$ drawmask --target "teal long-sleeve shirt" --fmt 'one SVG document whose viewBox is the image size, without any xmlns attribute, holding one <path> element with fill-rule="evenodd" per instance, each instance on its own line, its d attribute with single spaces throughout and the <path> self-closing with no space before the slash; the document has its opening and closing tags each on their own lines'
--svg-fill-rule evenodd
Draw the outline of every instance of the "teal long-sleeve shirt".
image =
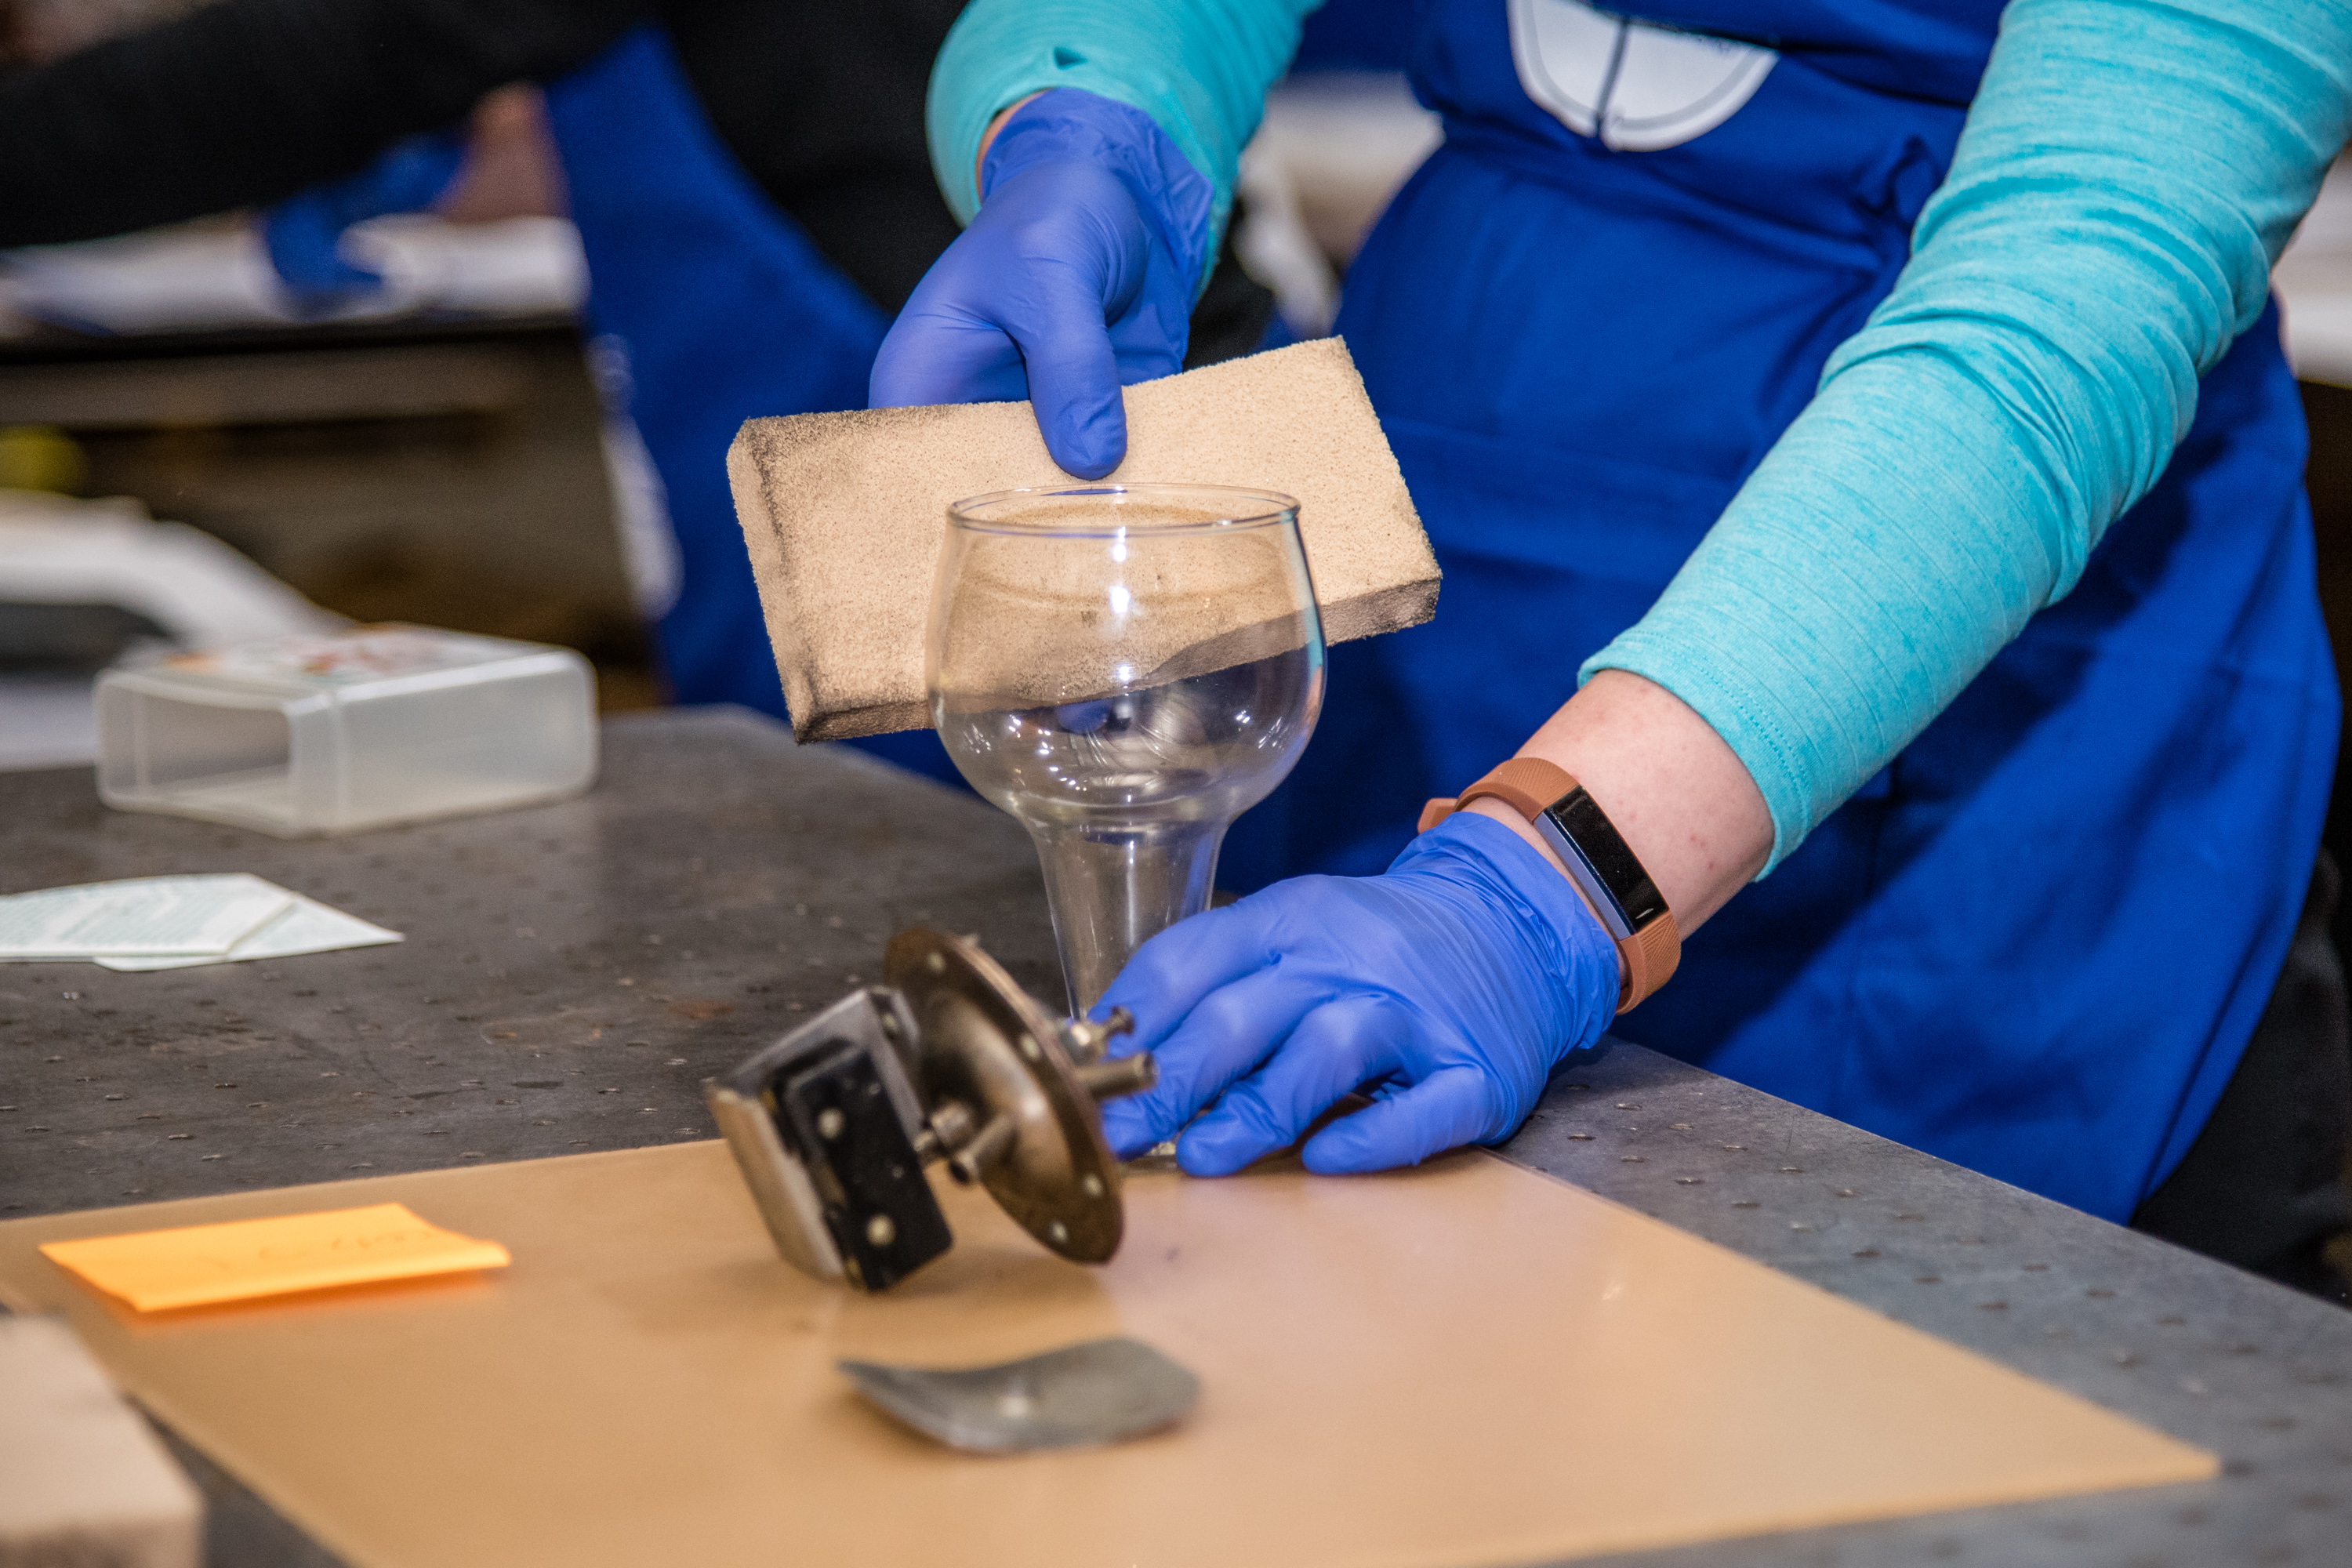
<svg viewBox="0 0 2352 1568">
<path fill-rule="evenodd" d="M 2262 313 L 2270 269 L 2352 128 L 2352 10 L 2340 0 L 2014 0 L 1946 179 L 1916 226 L 1912 257 L 1887 299 L 1829 361 L 1814 399 L 1777 443 L 1647 615 L 1584 666 L 1638 673 L 1675 693 L 1722 734 L 1754 778 L 1773 817 L 1776 863 L 1947 707 L 2034 613 L 2069 593 L 2105 529 L 2154 485 L 2195 416 L 2199 379 Z M 1313 0 L 975 0 L 950 35 L 934 75 L 930 110 L 935 162 L 952 206 L 970 216 L 975 150 L 989 118 L 1024 95 L 1050 87 L 1078 87 L 1142 109 L 1215 184 L 1221 226 L 1240 157 Z"/>
</svg>

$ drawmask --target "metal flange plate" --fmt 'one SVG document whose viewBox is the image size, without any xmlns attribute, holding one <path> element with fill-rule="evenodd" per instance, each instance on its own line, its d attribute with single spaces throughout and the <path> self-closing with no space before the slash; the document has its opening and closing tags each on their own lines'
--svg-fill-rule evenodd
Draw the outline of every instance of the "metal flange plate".
<svg viewBox="0 0 2352 1568">
<path fill-rule="evenodd" d="M 922 1097 L 936 1115 L 944 1102 L 959 1102 L 970 1111 L 976 1130 L 1003 1119 L 1011 1128 L 977 1168 L 978 1178 L 1005 1211 L 1045 1247 L 1076 1262 L 1100 1263 L 1114 1256 L 1124 1232 L 1118 1167 L 1102 1135 L 1098 1109 L 1067 1057 L 1056 1022 L 974 942 L 919 926 L 898 933 L 886 951 L 885 979 L 902 993 L 914 1015 L 919 1037 Z"/>
</svg>

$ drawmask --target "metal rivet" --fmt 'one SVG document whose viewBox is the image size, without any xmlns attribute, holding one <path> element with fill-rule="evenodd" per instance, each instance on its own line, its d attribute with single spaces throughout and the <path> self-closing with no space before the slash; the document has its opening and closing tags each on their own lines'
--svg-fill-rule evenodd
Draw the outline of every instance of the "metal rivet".
<svg viewBox="0 0 2352 1568">
<path fill-rule="evenodd" d="M 1018 1044 L 1024 1056 L 1033 1061 L 1040 1059 L 1042 1054 L 1038 1043 L 1033 1036 L 1024 1032 L 1018 1037 Z"/>
<path fill-rule="evenodd" d="M 927 971 L 934 974 L 943 973 L 946 968 L 946 963 L 943 955 L 935 952 L 926 955 L 925 965 Z"/>
<path fill-rule="evenodd" d="M 839 1109 L 829 1107 L 822 1110 L 818 1116 L 816 1125 L 821 1137 L 829 1140 L 838 1137 L 845 1126 L 845 1117 Z"/>
<path fill-rule="evenodd" d="M 1082 1177 L 1081 1188 L 1088 1197 L 1098 1198 L 1104 1195 L 1105 1186 L 1099 1176 L 1090 1173 Z"/>
<path fill-rule="evenodd" d="M 866 1227 L 866 1235 L 869 1243 L 877 1247 L 888 1247 L 896 1238 L 896 1226 L 887 1214 L 877 1214 L 870 1218 Z"/>
<path fill-rule="evenodd" d="M 1057 1245 L 1066 1244 L 1069 1238 L 1067 1227 L 1063 1222 L 1056 1220 L 1049 1224 L 1048 1234 L 1052 1241 Z"/>
</svg>

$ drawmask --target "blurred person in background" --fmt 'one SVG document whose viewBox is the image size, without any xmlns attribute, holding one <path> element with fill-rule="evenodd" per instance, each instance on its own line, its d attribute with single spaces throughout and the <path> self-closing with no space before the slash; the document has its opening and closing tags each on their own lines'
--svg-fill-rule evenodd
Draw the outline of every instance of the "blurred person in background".
<svg viewBox="0 0 2352 1568">
<path fill-rule="evenodd" d="M 724 471 L 725 447 L 746 417 L 859 407 L 887 320 L 959 230 L 931 176 L 922 120 L 928 70 L 961 0 L 865 0 L 852 5 L 721 0 L 219 0 L 0 77 L 0 247 L 92 239 L 239 207 L 267 207 L 270 256 L 291 289 L 325 308 L 374 286 L 336 250 L 343 227 L 392 211 L 544 203 L 577 224 L 592 279 L 584 322 L 600 389 L 641 431 L 677 544 L 677 591 L 658 624 L 663 665 L 677 700 L 740 702 L 782 717 L 782 700 Z M 1228 260 L 1195 321 L 1193 363 L 1255 348 L 1271 304 Z M 869 750 L 940 778 L 957 778 L 929 731 L 865 742 Z M 533 143 L 552 177 L 533 181 Z"/>
</svg>

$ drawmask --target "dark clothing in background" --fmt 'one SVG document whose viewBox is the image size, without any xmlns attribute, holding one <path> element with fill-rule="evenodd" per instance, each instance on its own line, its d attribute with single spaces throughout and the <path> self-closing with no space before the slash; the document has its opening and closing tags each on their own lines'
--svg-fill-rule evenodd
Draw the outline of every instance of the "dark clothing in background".
<svg viewBox="0 0 2352 1568">
<path fill-rule="evenodd" d="M 957 229 L 931 177 L 922 108 L 931 62 L 961 0 L 221 0 L 179 18 L 0 79 L 0 247 L 95 238 L 241 206 L 267 205 L 365 166 L 394 141 L 459 121 L 488 91 L 518 80 L 547 81 L 585 65 L 643 18 L 662 22 L 714 127 L 751 178 L 878 307 L 894 312 Z"/>
<path fill-rule="evenodd" d="M 770 197 L 804 226 L 821 250 L 888 314 L 896 314 L 932 261 L 960 232 L 933 177 L 925 132 L 925 99 L 933 58 L 965 0 L 664 0 L 655 9 L 670 32 L 687 74 L 721 138 Z"/>
<path fill-rule="evenodd" d="M 2352 1196 L 2346 1181 L 2347 1143 L 2352 1143 L 2352 1030 L 2344 971 L 2329 931 L 2342 880 L 2332 857 L 2320 851 L 2308 897 L 2275 990 L 2207 1125 L 2173 1173 L 2133 1214 L 2133 1227 L 2341 1304 L 2352 1304 L 2343 1263 L 2352 1222 Z"/>
</svg>

